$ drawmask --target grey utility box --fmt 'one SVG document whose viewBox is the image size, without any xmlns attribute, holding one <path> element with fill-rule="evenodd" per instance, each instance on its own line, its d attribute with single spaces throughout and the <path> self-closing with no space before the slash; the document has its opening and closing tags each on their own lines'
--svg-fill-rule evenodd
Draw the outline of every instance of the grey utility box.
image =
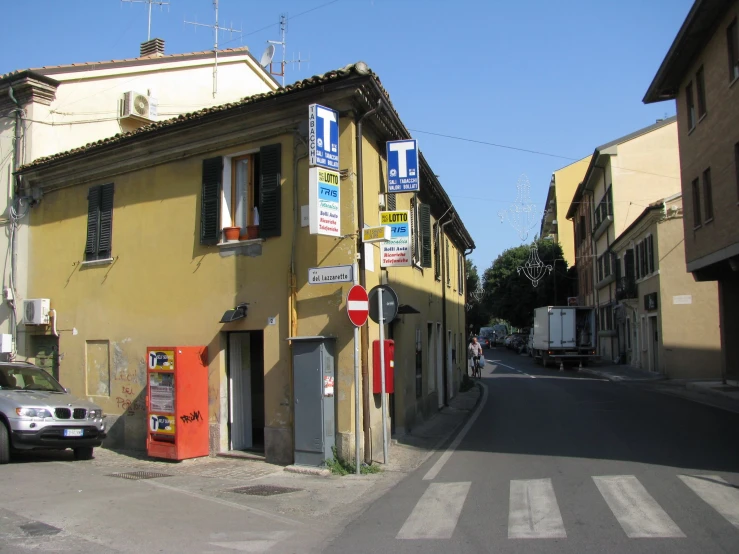
<svg viewBox="0 0 739 554">
<path fill-rule="evenodd" d="M 314 466 L 321 466 L 325 461 L 334 458 L 332 449 L 335 445 L 335 338 L 321 336 L 289 337 L 292 344 L 293 368 L 294 434 L 294 461 L 295 465 Z"/>
</svg>

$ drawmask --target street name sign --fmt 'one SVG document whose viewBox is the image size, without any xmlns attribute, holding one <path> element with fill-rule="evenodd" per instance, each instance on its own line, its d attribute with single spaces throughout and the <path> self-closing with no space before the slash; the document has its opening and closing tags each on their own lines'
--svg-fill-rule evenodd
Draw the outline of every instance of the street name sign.
<svg viewBox="0 0 739 554">
<path fill-rule="evenodd" d="M 353 282 L 353 269 L 352 265 L 343 265 L 341 266 L 333 266 L 310 268 L 308 274 L 308 284 L 316 285 L 317 284 L 325 284 L 345 282 Z"/>
<path fill-rule="evenodd" d="M 309 109 L 309 166 L 317 166 L 332 170 L 339 171 L 339 129 L 338 124 L 339 116 L 337 111 L 318 104 L 310 104 Z"/>
<path fill-rule="evenodd" d="M 350 290 L 347 297 L 347 313 L 350 320 L 356 327 L 361 327 L 366 323 L 369 312 L 369 299 L 366 290 L 360 285 L 354 285 Z"/>
<path fill-rule="evenodd" d="M 386 142 L 387 168 L 387 173 L 388 193 L 405 192 L 416 192 L 420 190 L 420 175 L 418 159 L 418 151 L 417 142 L 414 138 L 409 140 L 391 141 Z"/>
</svg>

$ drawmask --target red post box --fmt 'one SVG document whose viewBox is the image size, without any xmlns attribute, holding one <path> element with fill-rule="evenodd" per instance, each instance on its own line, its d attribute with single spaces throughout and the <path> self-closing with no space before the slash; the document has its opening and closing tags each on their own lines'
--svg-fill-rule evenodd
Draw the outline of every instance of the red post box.
<svg viewBox="0 0 739 554">
<path fill-rule="evenodd" d="M 203 346 L 192 347 L 147 347 L 147 354 L 147 453 L 152 457 L 178 460 L 209 455 L 208 391 L 207 347 Z"/>
<path fill-rule="evenodd" d="M 386 339 L 384 343 L 385 382 L 385 393 L 394 393 L 394 340 Z M 380 369 L 380 340 L 373 340 L 373 394 L 380 394 L 382 387 Z"/>
</svg>

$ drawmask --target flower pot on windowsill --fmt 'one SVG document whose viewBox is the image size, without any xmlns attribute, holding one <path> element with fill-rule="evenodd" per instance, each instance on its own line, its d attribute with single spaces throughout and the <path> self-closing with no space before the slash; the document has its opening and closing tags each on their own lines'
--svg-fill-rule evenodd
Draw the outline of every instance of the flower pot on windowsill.
<svg viewBox="0 0 739 554">
<path fill-rule="evenodd" d="M 239 241 L 240 227 L 224 227 L 223 230 L 225 241 Z"/>
<path fill-rule="evenodd" d="M 243 240 L 250 240 L 257 239 L 259 234 L 258 231 L 260 226 L 256 225 L 247 225 L 246 231 L 246 235 L 241 234 L 240 239 Z"/>
</svg>

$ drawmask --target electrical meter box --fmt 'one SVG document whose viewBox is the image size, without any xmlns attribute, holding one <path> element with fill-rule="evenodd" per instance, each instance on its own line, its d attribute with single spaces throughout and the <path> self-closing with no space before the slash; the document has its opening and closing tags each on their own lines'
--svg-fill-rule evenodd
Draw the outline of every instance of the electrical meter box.
<svg viewBox="0 0 739 554">
<path fill-rule="evenodd" d="M 209 455 L 208 394 L 207 346 L 147 347 L 147 391 L 146 395 L 147 413 L 147 452 L 150 457 L 180 460 Z"/>
<path fill-rule="evenodd" d="M 333 448 L 335 444 L 335 337 L 308 336 L 306 337 L 291 337 L 293 362 L 294 439 L 294 464 L 316 467 L 333 458 Z"/>
</svg>

